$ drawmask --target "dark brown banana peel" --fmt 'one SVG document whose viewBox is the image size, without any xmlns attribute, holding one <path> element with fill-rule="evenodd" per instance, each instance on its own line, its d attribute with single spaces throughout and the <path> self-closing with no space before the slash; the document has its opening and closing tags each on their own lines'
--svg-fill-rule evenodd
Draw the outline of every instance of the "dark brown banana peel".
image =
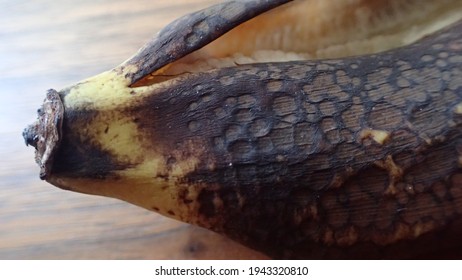
<svg viewBox="0 0 462 280">
<path fill-rule="evenodd" d="M 457 22 L 412 44 L 380 53 L 334 59 L 257 63 L 172 75 L 165 72 L 166 67 L 186 55 L 205 46 L 234 27 L 266 11 L 291 1 L 247 1 L 224 3 L 184 17 L 167 26 L 157 37 L 133 57 L 114 69 L 59 91 L 50 90 L 36 123 L 25 129 L 26 142 L 36 147 L 42 178 L 63 189 L 118 198 L 173 218 L 210 229 L 275 258 L 461 258 L 462 240 L 462 22 Z"/>
</svg>

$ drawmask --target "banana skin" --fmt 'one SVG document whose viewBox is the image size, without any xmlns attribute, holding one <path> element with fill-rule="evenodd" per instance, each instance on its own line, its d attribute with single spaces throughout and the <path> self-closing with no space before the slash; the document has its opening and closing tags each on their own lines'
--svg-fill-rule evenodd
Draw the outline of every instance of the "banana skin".
<svg viewBox="0 0 462 280">
<path fill-rule="evenodd" d="M 41 178 L 62 189 L 117 198 L 176 219 L 215 231 L 275 258 L 444 258 L 461 248 L 462 218 L 462 21 L 457 21 L 413 43 L 383 52 L 332 59 L 253 63 L 182 73 L 169 72 L 177 60 L 186 61 L 189 53 L 200 57 L 214 40 L 235 28 L 269 10 L 274 15 L 290 9 L 289 1 L 230 1 L 183 17 L 169 25 L 134 56 L 115 68 L 59 91 L 49 90 L 36 122 L 23 132 L 26 143 L 35 147 Z"/>
</svg>

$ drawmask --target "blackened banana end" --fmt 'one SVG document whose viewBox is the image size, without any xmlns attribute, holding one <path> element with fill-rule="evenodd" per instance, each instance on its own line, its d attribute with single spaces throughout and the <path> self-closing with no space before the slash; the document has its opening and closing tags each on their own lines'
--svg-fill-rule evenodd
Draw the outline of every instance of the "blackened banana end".
<svg viewBox="0 0 462 280">
<path fill-rule="evenodd" d="M 44 180 L 50 175 L 53 158 L 55 153 L 59 147 L 59 145 L 61 138 L 61 133 L 64 110 L 64 106 L 57 91 L 50 89 L 47 93 L 42 106 L 38 111 L 38 116 L 37 120 L 23 131 L 23 136 L 27 145 L 33 145 L 36 149 L 35 158 L 40 167 L 40 178 Z"/>
</svg>

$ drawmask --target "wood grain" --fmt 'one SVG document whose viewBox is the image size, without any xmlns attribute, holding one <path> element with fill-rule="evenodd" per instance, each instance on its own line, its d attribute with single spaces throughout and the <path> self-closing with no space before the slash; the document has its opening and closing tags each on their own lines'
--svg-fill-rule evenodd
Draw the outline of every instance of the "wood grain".
<svg viewBox="0 0 462 280">
<path fill-rule="evenodd" d="M 39 169 L 33 158 L 33 149 L 25 147 L 21 134 L 24 127 L 35 119 L 36 110 L 41 103 L 48 88 L 58 89 L 113 67 L 128 58 L 162 27 L 179 16 L 217 2 L 212 0 L 181 1 L 177 0 L 164 1 L 140 0 L 133 1 L 115 0 L 52 1 L 48 0 L 28 1 L 22 0 L 16 1 L 0 0 L 0 93 L 3 101 L 0 108 L 0 259 L 246 259 L 263 258 L 265 257 L 214 233 L 166 218 L 117 200 L 68 192 L 53 187 L 38 178 Z"/>
</svg>

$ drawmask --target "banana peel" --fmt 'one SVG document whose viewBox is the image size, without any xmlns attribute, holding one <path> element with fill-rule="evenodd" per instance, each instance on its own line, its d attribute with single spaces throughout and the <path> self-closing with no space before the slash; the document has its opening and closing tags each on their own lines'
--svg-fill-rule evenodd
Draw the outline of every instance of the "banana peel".
<svg viewBox="0 0 462 280">
<path fill-rule="evenodd" d="M 462 217 L 462 3 L 455 1 L 229 1 L 185 16 L 171 23 L 135 55 L 115 68 L 61 90 L 49 90 L 35 123 L 26 128 L 23 135 L 27 144 L 35 147 L 41 178 L 62 189 L 117 198 L 173 218 L 215 231 L 275 258 L 390 258 L 443 257 L 461 246 Z"/>
</svg>

